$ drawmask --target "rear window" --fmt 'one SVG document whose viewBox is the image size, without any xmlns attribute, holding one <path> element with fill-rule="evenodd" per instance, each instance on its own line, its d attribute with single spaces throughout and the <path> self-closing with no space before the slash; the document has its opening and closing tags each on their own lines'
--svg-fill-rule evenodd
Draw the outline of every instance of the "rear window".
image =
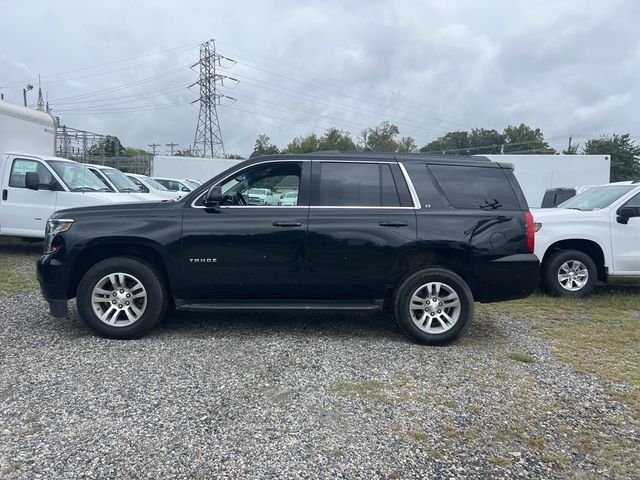
<svg viewBox="0 0 640 480">
<path fill-rule="evenodd" d="M 494 210 L 498 209 L 515 210 L 521 209 L 515 193 L 503 169 L 499 168 L 490 168 L 444 165 L 430 165 L 429 168 L 448 201 L 455 208 Z"/>
</svg>

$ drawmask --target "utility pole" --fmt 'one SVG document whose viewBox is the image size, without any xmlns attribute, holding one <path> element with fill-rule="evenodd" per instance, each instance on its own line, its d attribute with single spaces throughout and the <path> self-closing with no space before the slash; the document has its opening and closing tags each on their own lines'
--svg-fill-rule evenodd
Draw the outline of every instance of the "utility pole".
<svg viewBox="0 0 640 480">
<path fill-rule="evenodd" d="M 222 98 L 226 98 L 235 101 L 236 99 L 226 96 L 218 91 L 218 85 L 223 86 L 224 78 L 237 82 L 237 79 L 216 73 L 216 67 L 221 65 L 222 58 L 235 63 L 235 61 L 216 53 L 215 40 L 210 40 L 200 45 L 200 61 L 191 67 L 199 66 L 199 76 L 197 81 L 190 86 L 199 85 L 200 89 L 200 96 L 199 101 L 200 107 L 193 147 L 194 155 L 202 157 L 224 157 L 225 153 L 216 105 L 219 105 Z"/>
<path fill-rule="evenodd" d="M 156 154 L 156 150 L 160 145 L 161 144 L 153 143 L 152 144 L 148 144 L 148 146 L 152 148 L 152 152 L 155 157 Z"/>
<path fill-rule="evenodd" d="M 180 145 L 175 143 L 172 142 L 172 143 L 165 144 L 165 146 L 170 147 L 170 155 L 173 156 L 174 154 L 174 147 L 176 147 Z"/>
</svg>

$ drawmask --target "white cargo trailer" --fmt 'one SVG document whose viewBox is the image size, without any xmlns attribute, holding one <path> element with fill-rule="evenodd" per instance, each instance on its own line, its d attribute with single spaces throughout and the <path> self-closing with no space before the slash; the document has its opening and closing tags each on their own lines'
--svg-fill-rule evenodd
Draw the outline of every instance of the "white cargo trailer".
<svg viewBox="0 0 640 480">
<path fill-rule="evenodd" d="M 609 183 L 610 179 L 610 155 L 519 155 L 482 155 L 496 162 L 512 163 L 515 168 L 514 173 L 524 193 L 530 208 L 540 207 L 546 190 L 550 188 L 561 187 L 574 187 L 586 185 L 599 185 Z"/>
<path fill-rule="evenodd" d="M 154 157 L 151 170 L 151 177 L 180 179 L 185 178 L 192 179 L 204 182 L 227 169 L 238 164 L 239 160 L 219 158 L 210 158 L 179 156 L 161 156 L 159 155 Z"/>
</svg>

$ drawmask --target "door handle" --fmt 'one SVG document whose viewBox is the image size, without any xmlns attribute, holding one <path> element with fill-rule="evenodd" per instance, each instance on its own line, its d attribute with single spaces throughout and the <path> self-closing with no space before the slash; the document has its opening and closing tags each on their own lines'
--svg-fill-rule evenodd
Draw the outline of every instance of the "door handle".
<svg viewBox="0 0 640 480">
<path fill-rule="evenodd" d="M 275 221 L 271 224 L 276 227 L 298 227 L 302 226 L 302 222 L 290 221 Z"/>
<path fill-rule="evenodd" d="M 389 227 L 399 227 L 408 226 L 408 222 L 402 221 L 380 221 L 379 224 L 380 226 Z"/>
</svg>

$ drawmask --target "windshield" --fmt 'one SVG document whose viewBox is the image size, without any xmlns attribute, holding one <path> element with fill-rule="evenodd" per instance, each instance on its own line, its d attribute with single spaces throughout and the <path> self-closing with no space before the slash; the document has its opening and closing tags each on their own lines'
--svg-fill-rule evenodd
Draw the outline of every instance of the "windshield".
<svg viewBox="0 0 640 480">
<path fill-rule="evenodd" d="M 139 191 L 137 187 L 130 178 L 125 175 L 120 171 L 115 169 L 101 169 L 101 172 L 111 181 L 118 191 L 123 192 L 132 192 Z"/>
<path fill-rule="evenodd" d="M 101 191 L 110 192 L 111 190 L 92 172 L 85 166 L 76 162 L 66 161 L 49 161 L 47 162 L 62 180 L 70 191 Z"/>
<path fill-rule="evenodd" d="M 144 181 L 152 188 L 156 190 L 165 191 L 170 191 L 167 188 L 155 180 L 149 177 L 145 176 L 143 176 Z"/>
<path fill-rule="evenodd" d="M 594 187 L 558 205 L 558 208 L 565 208 L 589 211 L 605 208 L 612 204 L 614 201 L 635 188 L 635 185 L 619 185 L 615 186 L 608 186 Z"/>
<path fill-rule="evenodd" d="M 185 182 L 189 188 L 190 188 L 193 190 L 197 189 L 200 185 L 201 187 L 201 183 L 198 182 L 193 180 L 185 180 Z"/>
</svg>

